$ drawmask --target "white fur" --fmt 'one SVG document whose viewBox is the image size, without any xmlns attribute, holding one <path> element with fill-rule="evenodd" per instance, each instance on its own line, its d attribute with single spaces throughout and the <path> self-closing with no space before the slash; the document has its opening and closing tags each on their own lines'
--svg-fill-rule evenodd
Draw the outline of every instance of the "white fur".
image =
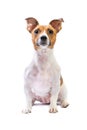
<svg viewBox="0 0 87 130">
<path fill-rule="evenodd" d="M 47 45 L 45 48 L 41 46 L 41 48 L 36 51 L 35 50 L 35 54 L 31 64 L 26 68 L 24 77 L 25 81 L 25 85 L 24 86 L 26 98 L 27 104 L 26 109 L 22 112 L 27 113 L 31 112 L 32 107 L 32 103 L 36 100 L 40 101 L 44 103 L 50 103 L 50 108 L 49 112 L 57 112 L 57 100 L 60 99 L 62 104 L 63 103 L 63 101 L 65 106 L 66 105 L 64 101 L 65 100 L 65 90 L 63 88 L 65 87 L 60 87 L 60 79 L 61 73 L 59 65 L 57 63 L 53 54 L 53 50 L 48 48 Z M 57 96 L 59 95 L 60 97 Z"/>
</svg>

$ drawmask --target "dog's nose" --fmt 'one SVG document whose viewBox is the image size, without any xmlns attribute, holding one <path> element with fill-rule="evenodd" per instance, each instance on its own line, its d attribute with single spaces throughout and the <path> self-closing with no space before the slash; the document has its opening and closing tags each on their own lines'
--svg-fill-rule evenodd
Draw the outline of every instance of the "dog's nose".
<svg viewBox="0 0 87 130">
<path fill-rule="evenodd" d="M 47 39 L 47 37 L 45 36 L 41 36 L 41 41 L 44 41 L 44 43 Z"/>
</svg>

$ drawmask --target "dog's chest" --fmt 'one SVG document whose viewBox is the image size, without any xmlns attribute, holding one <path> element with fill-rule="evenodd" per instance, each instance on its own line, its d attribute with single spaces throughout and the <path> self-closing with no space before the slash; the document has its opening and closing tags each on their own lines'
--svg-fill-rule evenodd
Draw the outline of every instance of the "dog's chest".
<svg viewBox="0 0 87 130">
<path fill-rule="evenodd" d="M 50 91 L 51 87 L 51 78 L 49 74 L 49 73 L 42 71 L 44 72 L 37 72 L 36 76 L 33 76 L 32 80 L 33 78 L 32 87 L 31 89 L 34 94 L 35 92 L 35 95 L 42 96 L 42 97 L 47 95 Z"/>
<path fill-rule="evenodd" d="M 58 69 L 59 69 L 57 65 L 54 65 L 57 63 L 52 63 L 50 60 L 43 56 L 44 57 L 39 57 L 41 58 L 37 60 L 37 64 L 33 67 L 31 72 L 33 73 L 31 73 L 32 77 L 32 84 L 31 88 L 32 92 L 33 93 L 38 96 L 45 97 L 49 95 L 52 88 L 55 83 L 56 80 L 57 82 Z"/>
<path fill-rule="evenodd" d="M 56 87 L 54 86 L 56 85 L 58 81 L 58 77 L 60 69 L 53 55 L 49 54 L 51 55 L 45 54 L 41 54 L 40 56 L 38 55 L 37 54 L 35 58 L 34 56 L 34 59 L 30 67 L 27 68 L 26 74 L 25 74 L 28 85 L 27 89 L 31 89 L 31 91 L 35 99 L 36 98 L 38 100 L 42 101 L 42 103 L 44 99 L 47 103 L 48 102 L 50 97 L 50 93 L 52 89 L 52 87 Z"/>
</svg>

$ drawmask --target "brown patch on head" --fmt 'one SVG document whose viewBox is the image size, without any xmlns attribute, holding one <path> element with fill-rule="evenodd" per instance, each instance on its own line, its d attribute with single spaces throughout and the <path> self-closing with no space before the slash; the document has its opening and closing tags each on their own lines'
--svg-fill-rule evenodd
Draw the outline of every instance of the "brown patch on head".
<svg viewBox="0 0 87 130">
<path fill-rule="evenodd" d="M 46 26 L 46 32 L 48 36 L 50 41 L 50 46 L 48 47 L 52 49 L 54 46 L 56 39 L 56 31 L 51 25 L 47 25 L 49 26 Z"/>
<path fill-rule="evenodd" d="M 36 25 L 38 26 L 35 28 L 34 29 L 31 34 L 32 34 L 32 41 L 34 45 L 34 47 L 36 50 L 40 47 L 37 45 L 38 38 L 40 37 L 41 33 L 43 33 L 45 29 L 45 26 Z"/>
<path fill-rule="evenodd" d="M 47 35 L 49 39 L 50 44 L 49 42 L 50 45 L 47 47 L 52 49 L 54 46 L 56 39 L 56 31 L 51 25 L 45 26 L 43 26 L 37 25 L 35 29 L 34 27 L 34 30 L 32 32 L 32 39 L 34 46 L 34 47 L 36 50 L 40 47 L 36 44 L 38 40 L 38 39 L 43 32 L 45 32 Z"/>
</svg>

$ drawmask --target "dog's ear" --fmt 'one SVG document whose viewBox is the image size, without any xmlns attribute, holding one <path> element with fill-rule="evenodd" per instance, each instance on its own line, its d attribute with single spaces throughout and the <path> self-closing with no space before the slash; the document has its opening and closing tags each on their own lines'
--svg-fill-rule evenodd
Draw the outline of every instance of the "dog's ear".
<svg viewBox="0 0 87 130">
<path fill-rule="evenodd" d="M 58 32 L 62 29 L 62 22 L 64 22 L 63 18 L 59 18 L 61 19 L 56 19 L 52 20 L 49 24 Z"/>
<path fill-rule="evenodd" d="M 27 30 L 31 33 L 34 28 L 39 24 L 37 20 L 35 18 L 31 17 L 25 19 L 27 23 Z"/>
</svg>

